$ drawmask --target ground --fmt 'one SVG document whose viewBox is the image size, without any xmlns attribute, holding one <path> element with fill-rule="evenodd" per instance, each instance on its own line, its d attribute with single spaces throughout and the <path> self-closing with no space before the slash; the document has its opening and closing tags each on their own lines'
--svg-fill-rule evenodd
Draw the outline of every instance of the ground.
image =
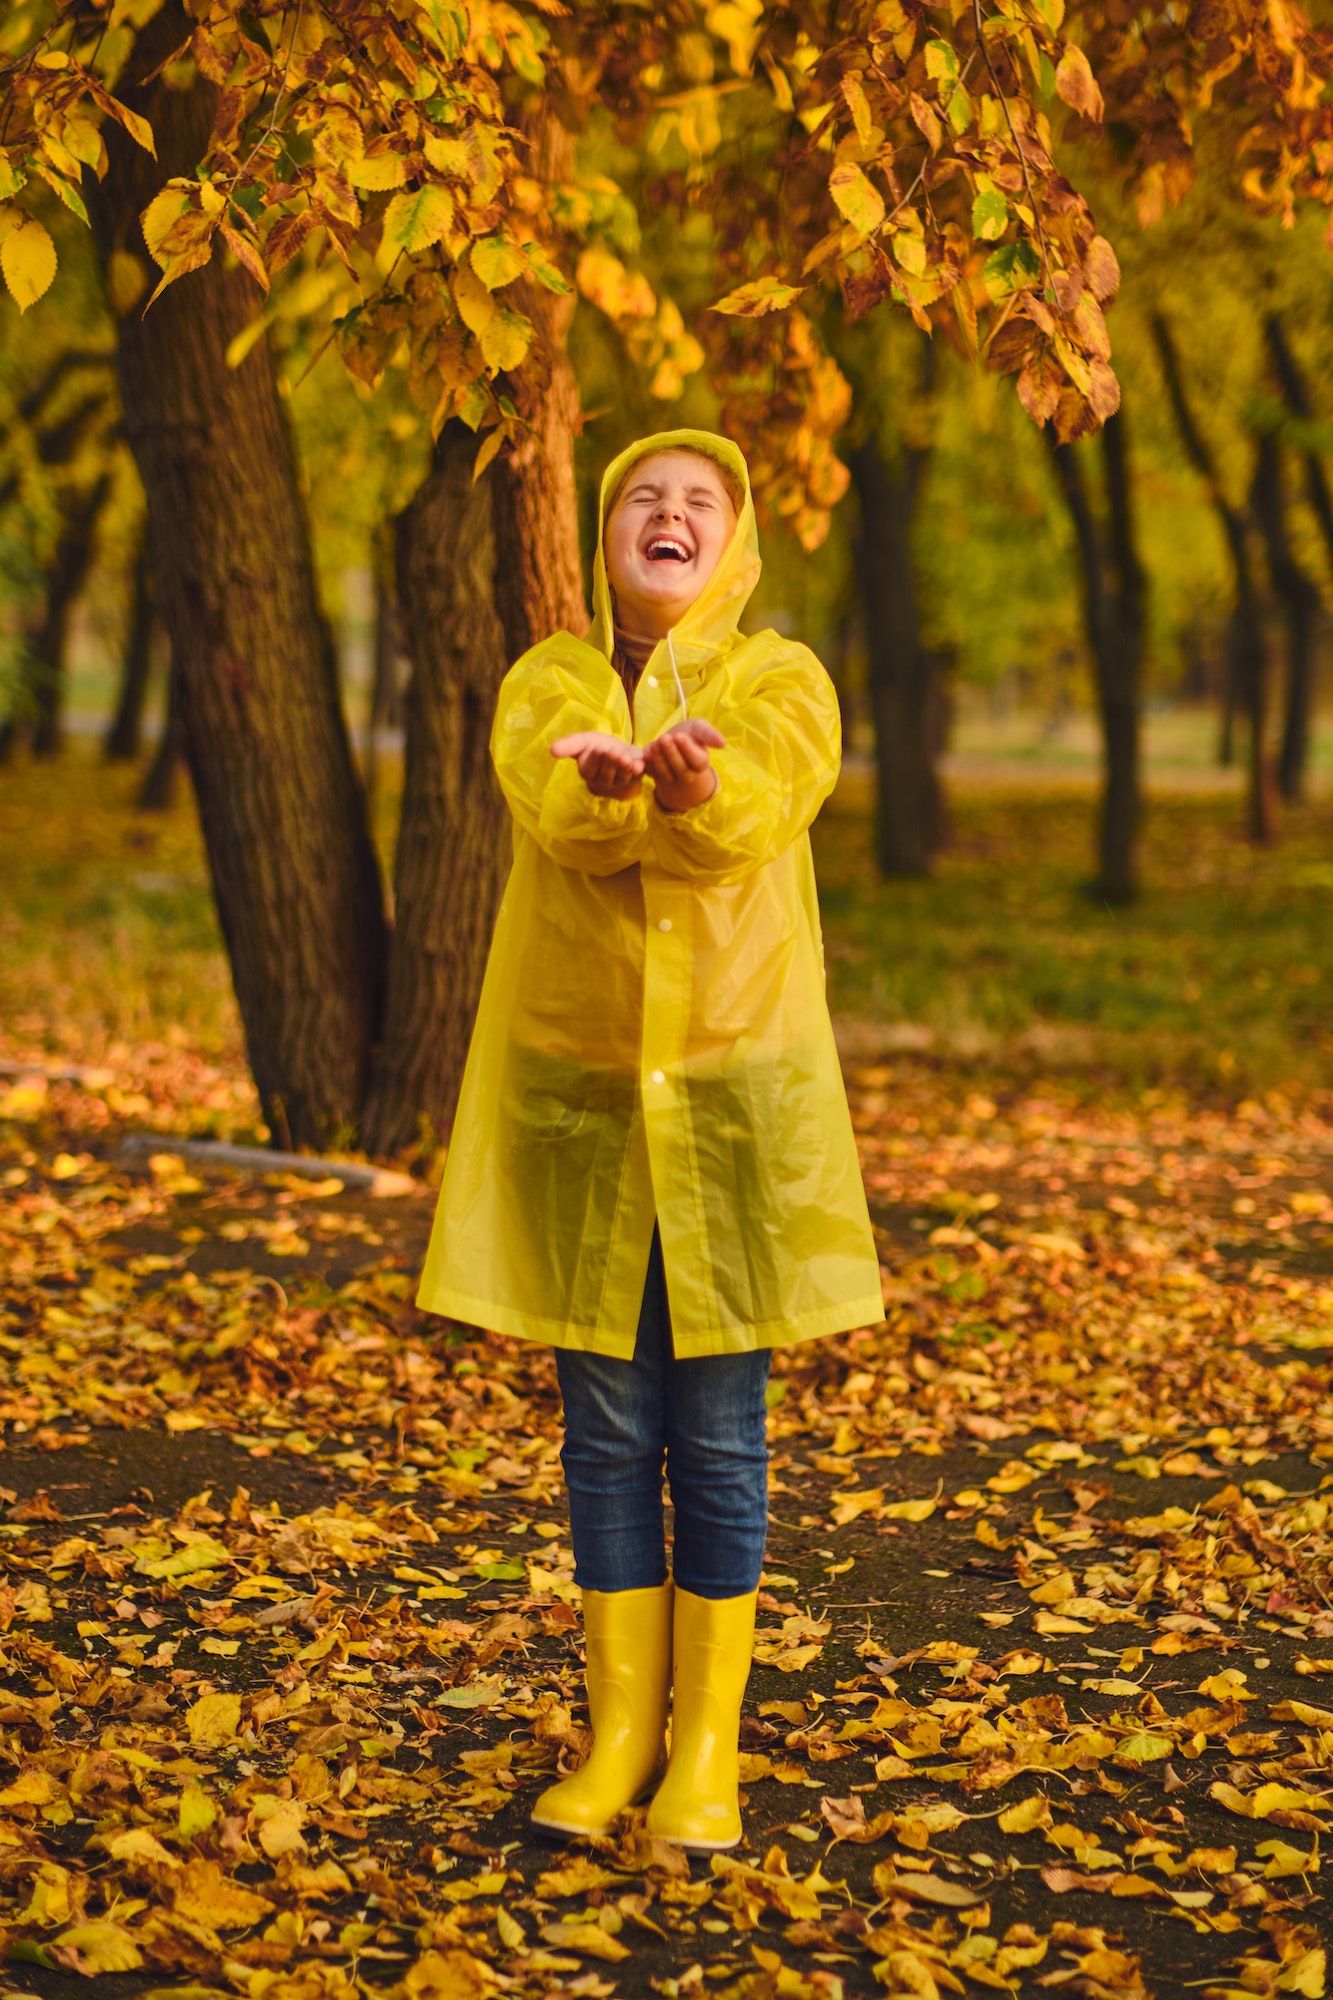
<svg viewBox="0 0 1333 2000">
<path fill-rule="evenodd" d="M 853 778 L 818 832 L 833 996 L 886 1284 L 883 1326 L 781 1355 L 773 1382 L 773 1524 L 744 1733 L 747 1842 L 712 1865 L 647 1842 L 636 1817 L 597 1849 L 539 1846 L 525 1824 L 535 1792 L 584 1745 L 578 1632 L 550 1357 L 418 1315 L 411 1301 L 433 1199 L 379 1201 L 277 1176 L 197 1175 L 164 1152 L 131 1170 L 116 1159 L 127 1130 L 246 1132 L 254 1113 L 188 815 L 135 822 L 112 778 L 88 768 L 61 800 L 28 769 L 0 787 L 3 1265 L 1 1284 L 0 1905 L 11 1993 L 219 1994 L 302 2000 L 385 1987 L 401 2000 L 481 2000 L 498 1993 L 832 2000 L 861 1993 L 1324 1994 L 1322 1835 L 1333 1811 L 1333 1642 L 1328 1529 L 1333 1480 L 1333 1098 L 1328 1091 L 1331 813 L 1310 808 L 1278 853 L 1251 853 L 1233 834 L 1231 800 L 1175 796 L 1153 814 L 1142 910 L 1112 917 L 1078 893 L 1087 802 L 1069 793 L 979 789 L 956 799 L 954 847 L 935 884 L 877 885 L 865 862 L 865 801 Z M 425 1183 L 439 1163 L 428 1137 L 412 1162 Z"/>
</svg>

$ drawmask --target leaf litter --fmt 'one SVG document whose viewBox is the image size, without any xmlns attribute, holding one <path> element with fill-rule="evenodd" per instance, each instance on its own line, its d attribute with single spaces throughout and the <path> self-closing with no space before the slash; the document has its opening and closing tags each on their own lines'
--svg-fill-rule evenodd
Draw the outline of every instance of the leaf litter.
<svg viewBox="0 0 1333 2000">
<path fill-rule="evenodd" d="M 7 1105 L 0 1406 L 13 1471 L 0 1528 L 0 1926 L 12 1973 L 133 1974 L 134 1990 L 318 2000 L 380 1990 L 399 2000 L 644 1992 L 750 2000 L 1048 1991 L 1076 1996 L 1325 1994 L 1323 1851 L 1333 1818 L 1333 1660 L 1329 1518 L 1333 1495 L 1333 1216 L 1328 1105 L 1271 1099 L 1227 1113 L 1148 1099 L 1117 1109 L 1027 1092 L 958 1098 L 902 1064 L 853 1076 L 853 1104 L 885 1262 L 885 1325 L 780 1355 L 773 1379 L 773 1530 L 743 1742 L 748 1844 L 707 1864 L 648 1839 L 639 1814 L 587 1851 L 536 1848 L 524 1824 L 535 1792 L 586 1750 L 572 1563 L 558 1471 L 558 1404 L 549 1356 L 426 1321 L 411 1305 L 413 1253 L 370 1208 L 326 1189 L 198 1178 L 164 1155 L 133 1177 L 105 1161 L 116 1119 L 86 1113 L 92 1087 L 60 1082 Z M 203 1467 L 207 1476 L 170 1505 L 128 1476 L 133 1465 Z M 102 1453 L 125 1472 L 90 1513 L 66 1499 Z M 189 1120 L 190 1079 L 157 1109 Z"/>
</svg>

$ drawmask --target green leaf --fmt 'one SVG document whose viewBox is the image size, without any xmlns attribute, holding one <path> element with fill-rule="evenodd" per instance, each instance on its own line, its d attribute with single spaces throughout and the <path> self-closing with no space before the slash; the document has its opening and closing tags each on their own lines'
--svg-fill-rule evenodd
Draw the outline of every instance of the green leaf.
<svg viewBox="0 0 1333 2000">
<path fill-rule="evenodd" d="M 57 174 L 37 163 L 36 170 L 54 191 L 62 202 L 85 226 L 89 225 L 89 218 L 81 195 L 69 182 Z"/>
<path fill-rule="evenodd" d="M 421 11 L 430 25 L 433 40 L 451 64 L 456 61 L 464 46 L 468 30 L 468 20 L 465 12 L 447 5 L 441 0 L 422 0 Z"/>
<path fill-rule="evenodd" d="M 740 286 L 715 303 L 712 310 L 735 316 L 756 317 L 788 307 L 806 288 L 789 285 L 773 276 L 766 276 Z"/>
<path fill-rule="evenodd" d="M 473 1565 L 474 1573 L 487 1580 L 496 1581 L 514 1581 L 526 1577 L 526 1569 L 522 1563 L 501 1561 Z M 500 365 L 513 366 L 513 362 Z M 524 325 L 529 326 L 525 320 Z"/>
<path fill-rule="evenodd" d="M 939 39 L 933 39 L 925 45 L 925 58 L 927 75 L 942 85 L 954 86 L 957 82 L 959 73 L 957 55 L 951 45 Z"/>
<path fill-rule="evenodd" d="M 471 268 L 488 290 L 493 291 L 506 285 L 521 274 L 527 265 L 522 251 L 507 238 L 500 236 L 489 236 L 473 243 L 470 255 Z"/>
<path fill-rule="evenodd" d="M 567 296 L 574 290 L 571 284 L 540 244 L 531 243 L 524 247 L 529 268 L 546 289 L 558 296 Z"/>
<path fill-rule="evenodd" d="M 448 191 L 434 183 L 413 191 L 403 190 L 393 196 L 385 212 L 383 231 L 383 243 L 407 254 L 415 254 L 441 240 L 453 224 L 454 204 Z"/>
<path fill-rule="evenodd" d="M 886 213 L 884 200 L 857 164 L 844 160 L 837 165 L 830 176 L 829 187 L 835 203 L 849 224 L 863 236 L 870 236 L 882 223 Z"/>
<path fill-rule="evenodd" d="M 8 158 L 0 154 L 0 200 L 8 200 L 26 184 L 26 175 Z"/>
<path fill-rule="evenodd" d="M 1008 224 L 1009 213 L 1007 200 L 1002 192 L 994 187 L 978 193 L 974 200 L 972 208 L 972 233 L 981 241 L 993 241 L 1002 236 Z"/>
<path fill-rule="evenodd" d="M 1040 263 L 1035 251 L 1025 240 L 1002 246 L 987 259 L 984 268 L 984 277 L 992 300 L 998 300 L 1014 290 L 1033 282 L 1039 275 Z"/>
</svg>

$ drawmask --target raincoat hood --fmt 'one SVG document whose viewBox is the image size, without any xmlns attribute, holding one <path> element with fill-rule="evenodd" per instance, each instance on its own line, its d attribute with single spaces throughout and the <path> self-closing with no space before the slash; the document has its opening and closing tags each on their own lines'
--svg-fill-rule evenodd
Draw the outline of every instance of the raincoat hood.
<svg viewBox="0 0 1333 2000">
<path fill-rule="evenodd" d="M 730 643 L 761 572 L 756 520 L 746 460 L 731 440 L 703 430 L 678 429 L 641 439 L 618 455 L 608 466 L 601 483 L 593 583 L 594 620 L 587 640 L 609 660 L 615 646 L 611 594 L 605 566 L 604 537 L 609 505 L 634 465 L 649 456 L 666 451 L 692 451 L 710 458 L 726 469 L 741 486 L 743 500 L 732 536 L 710 580 L 671 634 L 675 655 L 683 662 L 698 661 Z"/>
</svg>

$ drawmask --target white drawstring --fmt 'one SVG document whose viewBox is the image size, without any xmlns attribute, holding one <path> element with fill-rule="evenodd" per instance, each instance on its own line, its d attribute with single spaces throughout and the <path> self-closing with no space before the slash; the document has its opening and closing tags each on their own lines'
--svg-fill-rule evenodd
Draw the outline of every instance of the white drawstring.
<svg viewBox="0 0 1333 2000">
<path fill-rule="evenodd" d="M 668 652 L 676 691 L 681 711 L 681 721 L 688 719 L 688 707 L 675 655 L 672 634 L 668 629 L 667 638 Z"/>
</svg>

